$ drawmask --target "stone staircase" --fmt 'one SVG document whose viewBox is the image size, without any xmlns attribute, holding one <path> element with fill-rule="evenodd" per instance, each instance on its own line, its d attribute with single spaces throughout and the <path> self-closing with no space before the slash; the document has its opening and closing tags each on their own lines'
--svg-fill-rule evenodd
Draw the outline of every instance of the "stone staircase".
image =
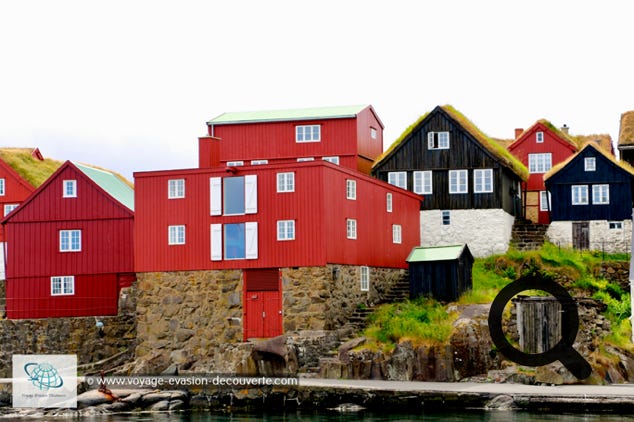
<svg viewBox="0 0 634 422">
<path fill-rule="evenodd" d="M 537 224 L 527 220 L 516 218 L 512 229 L 511 246 L 521 251 L 532 250 L 539 249 L 543 244 L 545 240 L 545 235 L 549 225 L 543 224 Z"/>
</svg>

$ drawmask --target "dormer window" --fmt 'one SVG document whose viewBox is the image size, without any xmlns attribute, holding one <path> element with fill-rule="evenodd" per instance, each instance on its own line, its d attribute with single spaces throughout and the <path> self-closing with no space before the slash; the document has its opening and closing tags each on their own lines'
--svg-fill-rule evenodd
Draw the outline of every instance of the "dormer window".
<svg viewBox="0 0 634 422">
<path fill-rule="evenodd" d="M 428 149 L 432 150 L 433 149 L 449 149 L 449 132 L 428 132 Z"/>
<path fill-rule="evenodd" d="M 544 136 L 543 132 L 539 131 L 540 132 L 536 132 L 536 142 L 539 143 L 543 143 L 544 141 Z"/>
<path fill-rule="evenodd" d="M 586 172 L 591 171 L 596 171 L 596 158 L 594 157 L 586 157 L 584 160 L 584 169 Z"/>
<path fill-rule="evenodd" d="M 66 198 L 73 198 L 77 197 L 77 187 L 76 180 L 64 180 L 63 183 L 63 197 Z"/>
<path fill-rule="evenodd" d="M 307 142 L 320 142 L 321 138 L 320 133 L 320 125 L 302 125 L 300 126 L 296 126 L 296 142 L 300 143 Z"/>
<path fill-rule="evenodd" d="M 371 127 L 370 130 L 370 134 L 372 139 L 377 139 L 377 130 L 375 128 Z"/>
</svg>

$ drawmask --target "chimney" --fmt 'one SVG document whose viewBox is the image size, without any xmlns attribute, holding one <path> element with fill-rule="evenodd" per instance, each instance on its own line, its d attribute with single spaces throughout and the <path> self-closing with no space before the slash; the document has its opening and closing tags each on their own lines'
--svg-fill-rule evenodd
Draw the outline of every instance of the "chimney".
<svg viewBox="0 0 634 422">
<path fill-rule="evenodd" d="M 525 130 L 522 128 L 516 128 L 515 131 L 515 139 L 517 140 L 523 132 Z"/>
<path fill-rule="evenodd" d="M 561 127 L 561 131 L 565 134 L 568 135 L 569 133 L 569 127 L 565 124 Z"/>
</svg>

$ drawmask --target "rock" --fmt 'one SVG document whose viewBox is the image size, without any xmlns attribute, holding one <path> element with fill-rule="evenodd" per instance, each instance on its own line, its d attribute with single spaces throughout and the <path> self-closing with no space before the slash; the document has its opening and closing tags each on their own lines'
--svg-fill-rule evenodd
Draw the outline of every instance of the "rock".
<svg viewBox="0 0 634 422">
<path fill-rule="evenodd" d="M 186 405 L 185 401 L 181 400 L 171 400 L 169 404 L 168 410 L 172 411 L 176 410 L 180 410 L 185 409 Z"/>
<path fill-rule="evenodd" d="M 413 364 L 415 356 L 414 350 L 411 342 L 407 341 L 397 344 L 390 358 L 387 363 L 387 380 L 406 381 L 411 381 L 413 378 L 414 371 L 414 366 Z"/>
<path fill-rule="evenodd" d="M 349 363 L 348 352 L 351 350 L 365 343 L 367 338 L 363 337 L 358 337 L 347 341 L 342 344 L 339 348 L 339 352 L 338 356 L 340 361 L 344 363 Z"/>
<path fill-rule="evenodd" d="M 80 408 L 93 407 L 102 404 L 106 403 L 110 403 L 114 401 L 112 396 L 102 393 L 97 390 L 90 390 L 77 396 L 77 407 Z"/>
<path fill-rule="evenodd" d="M 344 403 L 332 408 L 327 409 L 330 410 L 336 411 L 342 413 L 359 412 L 364 410 L 366 409 L 362 406 L 352 403 Z"/>
<path fill-rule="evenodd" d="M 519 409 L 519 407 L 511 396 L 507 395 L 500 395 L 495 397 L 486 404 L 485 407 L 486 410 L 514 410 Z"/>
<path fill-rule="evenodd" d="M 150 410 L 155 411 L 165 411 L 169 410 L 170 402 L 169 400 L 162 400 L 153 404 L 150 408 Z"/>
</svg>

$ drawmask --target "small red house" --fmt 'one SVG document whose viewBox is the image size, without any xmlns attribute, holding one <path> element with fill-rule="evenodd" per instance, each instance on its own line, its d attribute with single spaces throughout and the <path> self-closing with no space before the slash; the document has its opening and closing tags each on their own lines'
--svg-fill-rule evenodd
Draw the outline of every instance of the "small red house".
<svg viewBox="0 0 634 422">
<path fill-rule="evenodd" d="M 578 151 L 577 145 L 572 138 L 567 135 L 567 126 L 559 130 L 547 120 L 542 119 L 526 130 L 516 129 L 516 140 L 508 148 L 509 152 L 518 158 L 529 170 L 530 176 L 523 186 L 524 198 L 524 212 L 526 219 L 541 224 L 549 224 L 550 198 L 545 187 L 543 177 L 553 166 L 567 159 Z"/>
<path fill-rule="evenodd" d="M 324 160 L 368 174 L 375 159 L 381 154 L 383 147 L 383 125 L 372 107 L 367 105 L 251 112 L 233 112 L 225 113 L 207 122 L 208 136 L 199 139 L 199 167 L 204 168 L 213 167 L 218 165 L 235 167 L 283 163 L 288 164 L 300 161 Z"/>
<path fill-rule="evenodd" d="M 132 187 L 120 177 L 108 171 L 67 161 L 17 209 L 2 220 L 8 246 L 6 260 L 6 317 L 13 319 L 100 315 L 116 315 L 120 288 L 130 285 L 134 280 L 133 238 L 134 196 Z"/>
</svg>

